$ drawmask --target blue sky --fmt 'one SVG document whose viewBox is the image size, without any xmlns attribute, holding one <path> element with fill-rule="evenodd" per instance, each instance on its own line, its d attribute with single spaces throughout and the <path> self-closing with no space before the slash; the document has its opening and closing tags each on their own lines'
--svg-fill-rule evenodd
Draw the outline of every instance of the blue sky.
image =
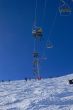
<svg viewBox="0 0 73 110">
<path fill-rule="evenodd" d="M 33 56 L 32 56 L 34 44 L 34 39 L 32 35 L 32 30 L 34 18 L 35 6 L 35 0 L 0 0 L 0 80 L 5 79 L 3 80 L 8 80 L 8 79 L 12 80 L 19 79 L 23 79 L 26 77 L 33 77 L 32 64 L 33 60 Z M 59 76 L 73 72 L 73 11 L 70 16 L 60 16 L 58 9 L 60 2 L 59 0 L 47 0 L 47 3 L 45 11 L 45 16 L 43 16 L 44 2 L 46 0 L 38 0 L 37 17 L 37 25 L 42 27 L 43 29 L 43 37 L 41 41 L 40 40 L 39 51 L 41 56 L 43 57 L 43 56 L 47 57 L 47 60 L 43 61 L 40 62 L 40 73 L 42 77 L 52 77 Z M 48 36 L 54 45 L 54 48 L 50 49 L 47 49 L 46 46 L 46 42 L 48 38 Z M 49 33 L 53 21 L 56 13 L 57 11 L 57 16 L 56 20 L 55 25 L 52 31 L 51 36 L 49 36 Z M 64 0 L 70 5 L 72 12 L 73 10 L 73 2 L 68 0 Z"/>
</svg>

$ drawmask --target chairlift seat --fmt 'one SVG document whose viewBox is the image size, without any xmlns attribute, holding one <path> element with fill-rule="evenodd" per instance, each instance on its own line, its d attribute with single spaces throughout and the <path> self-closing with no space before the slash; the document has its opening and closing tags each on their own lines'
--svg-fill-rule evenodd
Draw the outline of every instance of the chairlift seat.
<svg viewBox="0 0 73 110">
<path fill-rule="evenodd" d="M 47 48 L 53 48 L 53 44 L 49 42 L 47 44 Z"/>
<path fill-rule="evenodd" d="M 32 32 L 33 36 L 37 37 L 35 38 L 40 38 L 41 37 L 43 32 L 42 29 L 43 28 L 35 28 L 37 29 L 33 29 Z"/>
<path fill-rule="evenodd" d="M 60 13 L 65 12 L 71 12 L 71 9 L 66 7 L 58 9 L 60 10 Z"/>
<path fill-rule="evenodd" d="M 59 7 L 59 11 L 61 15 L 68 15 L 72 12 L 71 11 L 70 7 L 66 6 L 61 6 L 63 7 Z"/>
</svg>

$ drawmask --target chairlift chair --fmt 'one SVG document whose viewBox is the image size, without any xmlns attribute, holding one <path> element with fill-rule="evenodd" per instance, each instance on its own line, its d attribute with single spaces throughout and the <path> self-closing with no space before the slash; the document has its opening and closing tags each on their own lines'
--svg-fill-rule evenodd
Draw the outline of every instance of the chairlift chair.
<svg viewBox="0 0 73 110">
<path fill-rule="evenodd" d="M 62 1 L 63 3 L 59 8 L 59 12 L 61 16 L 67 16 L 71 14 L 71 9 L 68 4 L 64 1 Z"/>
<path fill-rule="evenodd" d="M 67 16 L 71 14 L 71 9 L 68 7 L 60 7 L 59 9 L 60 15 L 65 16 Z"/>
<path fill-rule="evenodd" d="M 47 48 L 53 48 L 53 44 L 49 41 L 47 44 Z"/>
<path fill-rule="evenodd" d="M 36 28 L 35 27 L 32 31 L 33 36 L 36 38 L 41 38 L 43 34 L 42 28 L 40 27 Z"/>
</svg>

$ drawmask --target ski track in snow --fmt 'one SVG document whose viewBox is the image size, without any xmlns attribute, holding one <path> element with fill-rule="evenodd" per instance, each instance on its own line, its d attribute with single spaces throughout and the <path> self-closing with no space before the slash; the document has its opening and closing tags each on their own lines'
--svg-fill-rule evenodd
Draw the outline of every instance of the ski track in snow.
<svg viewBox="0 0 73 110">
<path fill-rule="evenodd" d="M 73 85 L 69 85 L 68 80 L 71 78 L 73 78 L 73 74 L 65 76 L 64 76 L 57 78 L 53 78 L 43 79 L 39 81 L 35 80 L 27 81 L 27 82 L 23 80 L 19 81 L 2 82 L 0 82 L 0 110 L 73 110 Z"/>
</svg>

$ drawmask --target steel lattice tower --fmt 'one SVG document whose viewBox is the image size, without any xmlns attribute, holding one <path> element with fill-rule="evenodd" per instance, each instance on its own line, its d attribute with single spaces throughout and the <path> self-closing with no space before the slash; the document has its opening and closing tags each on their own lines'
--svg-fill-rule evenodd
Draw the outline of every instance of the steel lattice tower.
<svg viewBox="0 0 73 110">
<path fill-rule="evenodd" d="M 32 30 L 32 34 L 34 38 L 34 46 L 33 59 L 33 72 L 36 78 L 40 79 L 40 75 L 39 66 L 39 62 L 40 58 L 39 57 L 39 53 L 38 49 L 39 47 L 39 43 L 38 43 L 42 36 L 42 29 L 40 28 L 36 28 Z"/>
</svg>

